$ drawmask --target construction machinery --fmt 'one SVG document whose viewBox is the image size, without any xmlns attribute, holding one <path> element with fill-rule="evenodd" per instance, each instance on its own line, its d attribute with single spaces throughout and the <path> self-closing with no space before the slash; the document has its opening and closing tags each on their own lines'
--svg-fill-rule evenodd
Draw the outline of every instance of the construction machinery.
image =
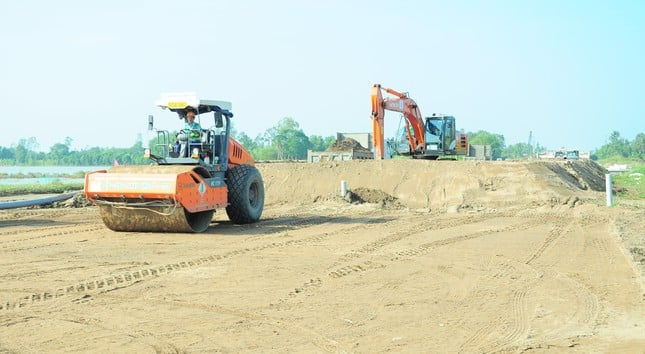
<svg viewBox="0 0 645 354">
<path fill-rule="evenodd" d="M 148 116 L 148 129 L 156 133 L 156 143 L 144 151 L 145 156 L 153 160 L 150 166 L 115 166 L 107 170 L 90 172 L 85 177 L 85 196 L 99 207 L 102 220 L 107 227 L 115 231 L 178 232 L 204 232 L 210 224 L 216 209 L 225 208 L 230 221 L 239 224 L 252 223 L 259 220 L 264 207 L 264 186 L 260 173 L 254 165 L 254 158 L 230 135 L 232 114 L 230 102 L 200 99 L 193 93 L 178 93 L 174 94 L 163 94 L 156 104 L 160 107 L 178 114 L 182 120 L 189 109 L 195 110 L 200 124 L 200 129 L 191 131 L 184 129 L 175 134 L 167 130 L 155 130 L 153 116 Z M 185 151 L 184 156 L 180 155 L 179 151 Z"/>
<path fill-rule="evenodd" d="M 374 84 L 371 93 L 374 149 L 376 159 L 383 159 L 385 155 L 384 122 L 384 116 L 386 110 L 402 113 L 405 120 L 405 133 L 408 143 L 404 149 L 396 148 L 397 153 L 419 159 L 427 159 L 434 160 L 446 157 L 454 157 L 458 155 L 468 155 L 468 135 L 456 132 L 455 118 L 451 116 L 438 114 L 423 118 L 416 102 L 406 93 L 402 93 L 390 88 L 382 88 L 380 84 Z M 382 91 L 394 96 L 383 98 Z"/>
<path fill-rule="evenodd" d="M 580 154 L 578 150 L 570 150 L 560 149 L 562 150 L 555 151 L 554 156 L 556 159 L 573 160 L 578 160 Z"/>
</svg>

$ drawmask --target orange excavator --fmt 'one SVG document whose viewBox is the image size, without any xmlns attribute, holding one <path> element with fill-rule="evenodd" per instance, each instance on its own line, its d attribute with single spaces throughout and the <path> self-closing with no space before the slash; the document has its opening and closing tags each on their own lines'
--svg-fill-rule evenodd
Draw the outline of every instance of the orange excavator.
<svg viewBox="0 0 645 354">
<path fill-rule="evenodd" d="M 230 221 L 240 224 L 257 222 L 262 214 L 264 203 L 264 185 L 260 174 L 250 153 L 230 135 L 232 115 L 230 102 L 198 99 L 193 93 L 163 94 L 157 105 L 178 114 L 180 119 L 184 119 L 190 109 L 196 113 L 201 125 L 182 130 L 175 135 L 166 130 L 155 130 L 153 116 L 148 116 L 148 128 L 157 132 L 156 144 L 150 149 L 145 150 L 144 155 L 152 160 L 152 164 L 145 166 L 115 166 L 109 169 L 87 173 L 85 179 L 85 196 L 98 206 L 104 225 L 115 231 L 182 232 L 204 232 L 210 224 L 216 209 L 225 208 Z M 209 116 L 214 119 L 206 123 Z"/>
<path fill-rule="evenodd" d="M 456 132 L 455 117 L 446 115 L 434 114 L 429 117 L 423 117 L 417 104 L 407 93 L 402 93 L 390 88 L 382 88 L 380 84 L 374 84 L 371 93 L 373 132 L 373 142 L 376 159 L 383 159 L 385 155 L 384 122 L 385 111 L 388 110 L 402 113 L 405 120 L 405 133 L 408 143 L 405 149 L 396 149 L 396 153 L 418 159 L 427 159 L 434 160 L 445 157 L 453 157 L 459 155 L 466 155 L 468 151 L 468 135 Z M 395 97 L 383 97 L 382 90 Z"/>
</svg>

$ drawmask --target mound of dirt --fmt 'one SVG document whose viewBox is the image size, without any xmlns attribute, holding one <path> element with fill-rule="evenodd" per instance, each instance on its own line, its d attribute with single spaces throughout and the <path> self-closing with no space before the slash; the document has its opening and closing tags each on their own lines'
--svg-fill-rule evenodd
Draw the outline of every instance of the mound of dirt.
<svg viewBox="0 0 645 354">
<path fill-rule="evenodd" d="M 351 151 L 370 152 L 370 150 L 362 146 L 359 142 L 354 139 L 350 138 L 346 138 L 339 140 L 335 140 L 326 150 L 326 152 L 338 152 Z"/>
<path fill-rule="evenodd" d="M 87 199 L 84 193 L 78 193 L 72 198 L 60 203 L 61 207 L 72 208 L 80 208 L 85 207 L 91 205 L 90 201 Z"/>
<path fill-rule="evenodd" d="M 80 192 L 69 199 L 63 201 L 50 203 L 48 204 L 37 205 L 29 207 L 31 209 L 38 209 L 59 208 L 81 208 L 86 207 L 92 205 L 86 197 L 84 193 Z"/>
<path fill-rule="evenodd" d="M 542 162 L 541 165 L 546 167 L 568 182 L 583 190 L 605 191 L 605 179 L 604 175 L 607 173 L 604 168 L 591 160 L 569 161 L 556 161 Z"/>
<path fill-rule="evenodd" d="M 396 198 L 380 190 L 359 187 L 354 190 L 348 191 L 345 199 L 352 203 L 367 203 L 378 204 L 385 208 L 398 208 L 403 207 Z"/>
<path fill-rule="evenodd" d="M 286 163 L 258 164 L 265 183 L 266 203 L 287 203 L 304 204 L 340 196 L 340 182 L 345 181 L 349 189 L 367 203 L 374 199 L 376 203 L 387 204 L 392 200 L 406 207 L 439 210 L 484 210 L 508 207 L 562 206 L 575 207 L 591 199 L 602 199 L 600 192 L 604 190 L 604 169 L 591 161 L 440 161 L 415 160 L 352 160 L 348 161 L 308 164 L 292 164 Z"/>
</svg>

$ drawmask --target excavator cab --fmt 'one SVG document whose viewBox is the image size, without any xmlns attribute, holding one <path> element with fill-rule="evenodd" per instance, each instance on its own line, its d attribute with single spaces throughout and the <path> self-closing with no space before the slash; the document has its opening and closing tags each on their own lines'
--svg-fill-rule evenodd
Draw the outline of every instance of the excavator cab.
<svg viewBox="0 0 645 354">
<path fill-rule="evenodd" d="M 445 156 L 463 155 L 467 150 L 467 138 L 465 134 L 457 133 L 456 128 L 455 117 L 438 114 L 434 114 L 430 117 L 425 117 L 425 149 L 423 155 L 416 158 L 436 159 Z"/>
</svg>

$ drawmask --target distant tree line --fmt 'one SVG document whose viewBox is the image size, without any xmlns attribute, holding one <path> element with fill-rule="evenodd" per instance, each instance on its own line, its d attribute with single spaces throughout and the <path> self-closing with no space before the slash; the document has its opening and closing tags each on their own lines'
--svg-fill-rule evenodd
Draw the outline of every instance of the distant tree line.
<svg viewBox="0 0 645 354">
<path fill-rule="evenodd" d="M 479 132 L 467 132 L 469 143 L 473 145 L 491 145 L 491 154 L 493 159 L 501 158 L 508 159 L 512 159 L 527 158 L 533 156 L 546 150 L 546 148 L 537 143 L 535 145 L 522 142 L 506 146 L 504 135 L 480 130 Z"/>
<path fill-rule="evenodd" d="M 322 151 L 326 150 L 335 140 L 335 136 L 324 136 L 315 135 L 307 136 L 293 118 L 287 117 L 281 120 L 273 127 L 253 138 L 242 132 L 238 134 L 233 134 L 238 141 L 253 155 L 256 160 L 301 160 L 307 158 L 307 150 Z"/>
<path fill-rule="evenodd" d="M 524 158 L 546 151 L 546 148 L 538 144 L 534 146 L 524 143 L 518 143 L 511 145 L 505 146 L 504 135 L 481 131 L 468 133 L 470 144 L 478 144 L 491 145 L 492 155 L 493 159 L 500 158 L 507 158 L 511 159 Z M 645 159 L 645 133 L 639 133 L 633 141 L 621 138 L 619 132 L 613 130 L 606 144 L 591 153 L 591 159 L 631 158 Z"/>
<path fill-rule="evenodd" d="M 5 147 L 0 146 L 0 165 L 35 165 L 105 166 L 113 164 L 115 160 L 122 164 L 148 164 L 149 160 L 143 157 L 144 146 L 140 136 L 130 148 L 109 148 L 93 147 L 75 151 L 70 148 L 72 139 L 67 137 L 64 142 L 54 144 L 48 152 L 37 152 L 38 143 L 35 137 L 20 140 L 15 146 Z M 324 151 L 334 142 L 335 136 L 306 135 L 294 118 L 286 117 L 264 132 L 253 138 L 242 132 L 238 133 L 233 127 L 232 134 L 257 160 L 301 160 L 307 158 L 307 150 Z M 525 158 L 547 150 L 538 144 L 534 146 L 524 143 L 518 143 L 506 146 L 504 135 L 480 130 L 476 132 L 467 132 L 470 144 L 490 145 L 493 159 L 502 158 Z M 592 158 L 603 159 L 617 157 L 634 157 L 643 159 L 645 155 L 645 134 L 639 133 L 633 141 L 621 138 L 619 132 L 613 131 L 610 136 L 607 143 L 593 153 Z M 148 141 L 147 148 L 156 144 L 156 139 Z"/>
<path fill-rule="evenodd" d="M 16 145 L 9 147 L 0 147 L 0 165 L 50 166 L 105 166 L 112 165 L 115 160 L 122 164 L 132 165 L 151 163 L 143 155 L 144 146 L 140 136 L 134 145 L 128 148 L 109 148 L 93 147 L 75 151 L 70 148 L 73 139 L 67 137 L 64 142 L 54 144 L 48 152 L 38 152 L 38 143 L 35 137 L 20 139 Z M 306 159 L 308 149 L 320 151 L 326 150 L 336 137 L 332 136 L 306 135 L 294 119 L 287 117 L 278 122 L 275 126 L 254 138 L 249 137 L 245 132 L 238 133 L 232 128 L 232 135 L 253 155 L 256 160 L 297 160 Z M 148 142 L 147 147 L 153 147 L 156 143 L 156 137 Z"/>
<path fill-rule="evenodd" d="M 72 139 L 67 137 L 63 143 L 56 143 L 51 147 L 49 152 L 37 152 L 38 144 L 35 137 L 31 137 L 26 139 L 20 139 L 17 145 L 10 147 L 4 147 L 0 146 L 0 165 L 48 166 L 105 166 L 112 165 L 115 160 L 124 164 L 145 164 L 149 161 L 143 157 L 143 152 L 144 148 L 140 138 L 132 147 L 126 148 L 109 148 L 93 147 L 76 151 L 70 148 Z"/>
<path fill-rule="evenodd" d="M 609 141 L 593 153 L 592 158 L 602 159 L 621 158 L 628 158 L 632 157 L 641 159 L 645 158 L 645 134 L 641 133 L 637 134 L 634 140 L 630 142 L 629 140 L 621 137 L 618 131 L 613 131 L 610 135 L 608 140 Z"/>
</svg>

